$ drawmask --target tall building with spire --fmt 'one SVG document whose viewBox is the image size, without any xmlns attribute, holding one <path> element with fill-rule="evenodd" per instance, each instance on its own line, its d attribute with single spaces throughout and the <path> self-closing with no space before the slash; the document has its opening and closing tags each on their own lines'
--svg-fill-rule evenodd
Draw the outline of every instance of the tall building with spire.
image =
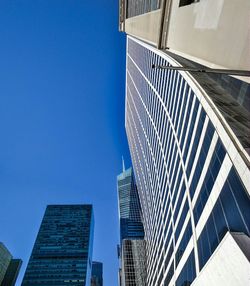
<svg viewBox="0 0 250 286">
<path fill-rule="evenodd" d="M 45 286 L 59 285 L 90 286 L 91 280 L 92 254 L 93 238 L 94 222 L 92 205 L 49 205 L 46 209 L 32 252 L 22 283 L 23 286 L 28 285 L 47 285 Z"/>
<path fill-rule="evenodd" d="M 124 161 L 123 163 L 123 171 L 117 178 L 118 189 L 119 209 L 120 231 L 120 237 L 121 241 L 126 238 L 131 238 L 129 239 L 138 238 L 144 238 L 144 232 L 143 225 L 141 217 L 141 209 L 137 190 L 132 169 L 132 168 L 125 170 Z"/>
<path fill-rule="evenodd" d="M 121 266 L 120 275 L 120 286 L 144 286 L 146 282 L 146 261 L 145 250 L 144 231 L 141 214 L 141 208 L 136 185 L 134 179 L 132 168 L 125 170 L 124 159 L 123 161 L 123 171 L 117 178 L 117 183 L 119 207 L 120 235 L 120 262 Z"/>
</svg>

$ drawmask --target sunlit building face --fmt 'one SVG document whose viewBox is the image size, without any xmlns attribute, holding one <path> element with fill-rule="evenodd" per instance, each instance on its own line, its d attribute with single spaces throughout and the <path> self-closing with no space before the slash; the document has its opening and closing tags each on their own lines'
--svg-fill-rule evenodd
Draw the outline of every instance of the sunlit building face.
<svg viewBox="0 0 250 286">
<path fill-rule="evenodd" d="M 132 37 L 127 38 L 126 100 L 126 130 L 142 209 L 147 251 L 147 285 L 151 286 L 160 285 L 190 285 L 199 276 L 202 280 L 202 275 L 216 263 L 215 249 L 220 255 L 224 248 L 229 249 L 238 238 L 236 234 L 250 235 L 250 202 L 249 198 L 250 190 L 250 173 L 247 164 L 249 157 L 228 125 L 221 118 L 223 117 L 204 90 L 188 73 L 182 71 L 163 69 L 152 69 L 152 64 L 167 66 L 178 66 L 177 62 L 166 54 Z M 239 277 L 243 277 L 240 268 L 235 265 L 235 271 Z M 235 261 L 233 256 L 227 255 L 227 263 Z M 225 278 L 228 273 L 223 273 Z"/>
</svg>

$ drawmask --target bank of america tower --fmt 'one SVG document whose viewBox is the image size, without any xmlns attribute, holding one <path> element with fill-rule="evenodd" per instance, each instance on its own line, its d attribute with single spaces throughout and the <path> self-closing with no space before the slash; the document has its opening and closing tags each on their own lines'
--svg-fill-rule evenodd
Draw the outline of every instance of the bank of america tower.
<svg viewBox="0 0 250 286">
<path fill-rule="evenodd" d="M 117 176 L 117 184 L 119 208 L 120 234 L 119 256 L 120 260 L 119 281 L 119 286 L 146 286 L 146 264 L 145 249 L 144 232 L 141 214 L 141 208 L 139 200 L 138 193 L 134 178 L 134 174 L 132 168 L 125 170 L 124 163 L 123 166 L 123 172 Z"/>
<path fill-rule="evenodd" d="M 150 1 L 158 5 L 151 5 L 148 10 L 140 1 L 134 7 L 135 1 L 120 1 L 120 29 L 127 33 L 126 97 L 125 124 L 134 171 L 142 209 L 147 255 L 147 286 L 162 285 L 247 285 L 250 280 L 250 259 L 248 250 L 250 246 L 250 160 L 249 153 L 250 147 L 249 76 L 249 61 L 247 57 L 243 63 L 230 46 L 227 51 L 224 41 L 220 45 L 212 40 L 227 32 L 226 24 L 223 31 L 214 27 L 211 32 L 215 38 L 205 38 L 210 23 L 197 21 L 196 25 L 204 28 L 204 34 L 200 34 L 195 29 L 188 31 L 199 42 L 191 41 L 191 35 L 187 44 L 180 40 L 186 37 L 184 31 L 190 24 L 191 11 L 203 13 L 210 11 L 222 24 L 231 15 L 227 5 L 222 5 L 220 15 L 214 10 L 207 10 L 211 4 L 204 6 L 201 1 Z M 240 78 L 232 77 L 233 69 L 242 71 Z M 189 49 L 194 43 L 203 46 L 203 51 L 196 47 Z M 238 51 L 243 59 L 247 55 L 239 47 Z M 223 47 L 227 54 L 217 57 Z M 236 32 L 231 35 L 241 43 Z M 219 66 L 224 68 L 224 75 L 220 74 Z M 212 48 L 205 54 L 206 44 Z M 242 1 L 245 8 L 249 8 L 248 2 Z M 240 27 L 241 23 L 236 21 L 235 24 Z M 130 12 L 136 8 L 135 13 Z"/>
</svg>

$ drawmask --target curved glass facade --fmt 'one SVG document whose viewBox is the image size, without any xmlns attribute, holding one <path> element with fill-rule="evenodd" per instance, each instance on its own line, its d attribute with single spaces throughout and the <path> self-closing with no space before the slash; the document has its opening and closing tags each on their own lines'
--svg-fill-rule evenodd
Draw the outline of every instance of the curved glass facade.
<svg viewBox="0 0 250 286">
<path fill-rule="evenodd" d="M 168 66 L 177 65 L 175 61 L 167 55 L 135 39 L 128 37 L 127 44 L 126 97 L 126 130 L 140 199 L 142 207 L 147 253 L 147 285 L 190 285 L 207 262 L 227 232 L 240 232 L 250 235 L 250 183 L 249 158 L 210 100 L 202 89 L 186 72 L 163 69 L 152 69 L 152 64 Z"/>
</svg>

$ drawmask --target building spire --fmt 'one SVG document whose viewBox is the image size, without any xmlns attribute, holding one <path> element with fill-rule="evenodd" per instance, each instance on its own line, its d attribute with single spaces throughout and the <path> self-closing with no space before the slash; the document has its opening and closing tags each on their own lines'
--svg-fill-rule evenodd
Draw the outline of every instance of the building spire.
<svg viewBox="0 0 250 286">
<path fill-rule="evenodd" d="M 125 165 L 123 155 L 122 157 L 122 162 L 123 172 L 125 172 Z"/>
</svg>

